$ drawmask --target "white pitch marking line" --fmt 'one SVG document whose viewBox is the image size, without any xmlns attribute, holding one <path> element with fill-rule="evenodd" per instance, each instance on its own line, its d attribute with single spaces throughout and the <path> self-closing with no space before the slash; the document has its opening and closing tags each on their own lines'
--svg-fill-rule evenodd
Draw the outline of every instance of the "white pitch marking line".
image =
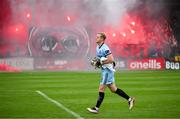
<svg viewBox="0 0 180 119">
<path fill-rule="evenodd" d="M 38 90 L 36 92 L 40 95 L 42 96 L 49 101 L 53 103 L 57 106 L 63 109 L 64 110 L 78 119 L 85 119 L 82 117 L 76 113 L 67 108 L 62 104 L 60 102 L 56 102 L 58 101 L 52 99 L 42 92 Z"/>
</svg>

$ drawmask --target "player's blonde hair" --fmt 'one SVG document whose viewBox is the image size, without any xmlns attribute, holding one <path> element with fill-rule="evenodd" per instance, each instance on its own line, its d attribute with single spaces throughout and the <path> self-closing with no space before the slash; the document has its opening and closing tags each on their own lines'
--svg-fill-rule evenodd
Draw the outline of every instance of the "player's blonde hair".
<svg viewBox="0 0 180 119">
<path fill-rule="evenodd" d="M 101 36 L 100 37 L 104 39 L 105 41 L 106 37 L 106 34 L 103 32 L 101 32 L 97 33 Z"/>
</svg>

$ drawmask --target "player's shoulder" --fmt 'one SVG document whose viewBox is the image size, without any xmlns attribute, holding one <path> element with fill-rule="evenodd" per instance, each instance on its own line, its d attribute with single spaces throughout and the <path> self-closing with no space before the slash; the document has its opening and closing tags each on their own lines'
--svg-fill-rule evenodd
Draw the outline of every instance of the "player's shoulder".
<svg viewBox="0 0 180 119">
<path fill-rule="evenodd" d="M 107 44 L 103 44 L 102 47 L 102 49 L 109 50 L 109 48 Z"/>
</svg>

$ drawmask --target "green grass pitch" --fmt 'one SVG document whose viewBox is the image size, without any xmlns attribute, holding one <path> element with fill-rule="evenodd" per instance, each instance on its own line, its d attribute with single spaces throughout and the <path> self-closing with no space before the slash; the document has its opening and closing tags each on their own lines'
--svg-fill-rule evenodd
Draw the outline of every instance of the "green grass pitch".
<svg viewBox="0 0 180 119">
<path fill-rule="evenodd" d="M 134 96 L 136 100 L 135 106 L 132 111 L 129 111 L 127 101 L 117 95 L 110 92 L 109 89 L 106 89 L 104 101 L 100 109 L 99 114 L 93 114 L 88 112 L 85 108 L 94 106 L 96 102 L 98 94 L 98 88 L 100 76 L 100 72 L 32 72 L 12 73 L 0 72 L 0 118 L 55 118 L 74 119 L 76 118 L 51 102 L 44 98 L 35 91 L 39 90 L 46 94 L 49 97 L 61 103 L 66 107 L 86 119 L 112 119 L 116 118 L 121 119 L 138 118 L 170 118 L 168 119 L 176 118 L 180 118 L 180 71 L 117 71 L 115 75 L 117 87 L 121 88 L 130 95 Z"/>
</svg>

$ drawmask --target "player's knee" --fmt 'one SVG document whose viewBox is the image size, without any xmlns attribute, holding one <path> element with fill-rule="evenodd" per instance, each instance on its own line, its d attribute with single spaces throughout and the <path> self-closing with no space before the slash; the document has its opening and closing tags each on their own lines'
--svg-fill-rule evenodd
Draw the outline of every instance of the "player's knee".
<svg viewBox="0 0 180 119">
<path fill-rule="evenodd" d="M 116 92 L 117 88 L 114 86 L 113 86 L 109 87 L 109 88 L 112 93 Z"/>
<path fill-rule="evenodd" d="M 113 94 L 114 93 L 117 91 L 113 88 L 110 88 L 110 90 Z"/>
<path fill-rule="evenodd" d="M 99 92 L 104 92 L 105 88 L 103 87 L 99 87 Z"/>
<path fill-rule="evenodd" d="M 115 85 L 110 85 L 108 86 L 110 90 L 112 93 L 116 92 L 117 88 Z"/>
</svg>

